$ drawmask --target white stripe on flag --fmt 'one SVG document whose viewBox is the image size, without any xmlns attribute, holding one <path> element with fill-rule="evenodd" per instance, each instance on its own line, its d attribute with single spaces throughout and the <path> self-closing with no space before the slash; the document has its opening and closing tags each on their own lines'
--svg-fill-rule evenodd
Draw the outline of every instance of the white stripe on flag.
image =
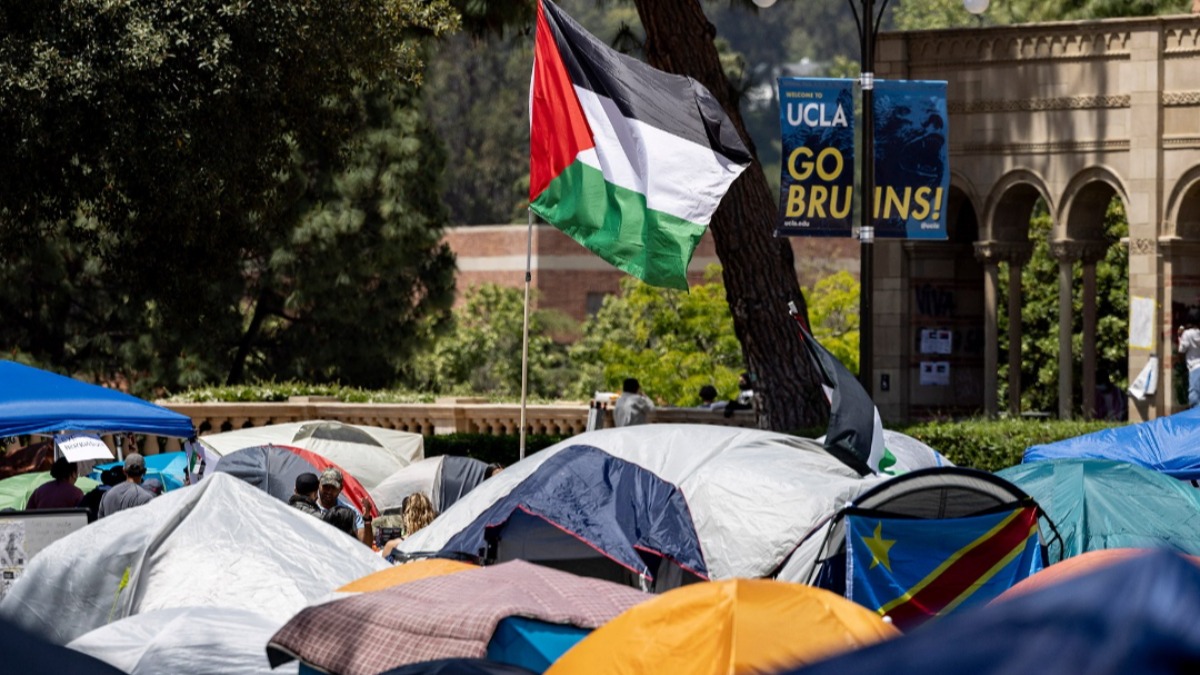
<svg viewBox="0 0 1200 675">
<path fill-rule="evenodd" d="M 635 191 L 646 196 L 647 207 L 697 224 L 708 225 L 725 192 L 744 168 L 708 147 L 697 144 L 635 120 L 624 117 L 612 100 L 580 87 L 574 88 L 591 128 L 596 147 L 579 153 L 578 160 L 601 170 L 607 181 L 619 187 Z"/>
</svg>

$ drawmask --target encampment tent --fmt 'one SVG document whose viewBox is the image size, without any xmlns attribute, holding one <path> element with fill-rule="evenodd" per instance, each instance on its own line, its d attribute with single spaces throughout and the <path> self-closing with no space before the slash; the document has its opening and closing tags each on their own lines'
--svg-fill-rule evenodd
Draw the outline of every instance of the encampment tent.
<svg viewBox="0 0 1200 675">
<path fill-rule="evenodd" d="M 323 420 L 310 421 L 263 426 L 202 436 L 200 440 L 203 445 L 208 469 L 215 468 L 221 457 L 244 448 L 265 445 L 280 445 L 298 447 L 327 458 L 351 473 L 369 490 L 397 471 L 424 456 L 423 437 L 419 434 L 378 427 Z"/>
<path fill-rule="evenodd" d="M 1042 567 L 1037 521 L 1037 504 L 1017 486 L 986 472 L 956 467 L 920 470 L 892 478 L 860 495 L 813 531 L 796 549 L 778 575 L 780 579 L 814 584 L 833 590 L 889 618 L 901 629 L 908 630 L 931 618 L 988 601 Z"/>
<path fill-rule="evenodd" d="M 214 472 L 229 474 L 263 490 L 284 503 L 294 494 L 296 479 L 300 474 L 311 473 L 319 476 L 325 468 L 336 468 L 343 476 L 343 487 L 341 495 L 356 512 L 363 516 L 364 499 L 368 496 L 368 492 L 352 474 L 326 458 L 300 448 L 274 445 L 266 445 L 239 450 L 223 458 Z M 370 515 L 378 515 L 378 511 L 373 510 Z"/>
<path fill-rule="evenodd" d="M 485 480 L 488 464 L 466 456 L 440 455 L 415 462 L 397 471 L 370 490 L 371 497 L 381 512 L 399 509 L 405 497 L 419 491 L 430 499 L 434 507 L 440 514 Z"/>
<path fill-rule="evenodd" d="M 1181 480 L 1200 482 L 1200 409 L 1191 409 L 1186 411 L 1144 422 L 1107 429 L 1052 443 L 1032 446 L 1025 451 L 1023 463 L 1057 459 L 1103 459 L 1126 462 L 1157 471 Z"/>
<path fill-rule="evenodd" d="M 54 542 L 34 558 L 0 605 L 0 615 L 62 645 L 100 626 L 141 612 L 189 606 L 220 607 L 250 610 L 281 621 L 347 582 L 388 566 L 378 555 L 330 525 L 304 513 L 229 475 L 216 474 L 195 485 L 165 494 L 144 505 L 118 512 Z"/>
<path fill-rule="evenodd" d="M 32 434 L 48 434 L 63 431 L 87 431 L 103 433 L 137 433 L 186 438 L 194 435 L 193 423 L 189 417 L 118 391 L 91 384 L 11 361 L 0 361 L 0 380 L 4 385 L 0 390 L 0 438 Z"/>
<path fill-rule="evenodd" d="M 1004 469 L 997 474 L 1033 496 L 1055 527 L 1055 533 L 1045 532 L 1048 560 L 1052 563 L 1089 551 L 1101 549 L 1167 547 L 1193 555 L 1200 554 L 1200 492 L 1185 483 L 1158 472 L 1125 462 L 1095 459 L 1060 459 L 1034 462 Z"/>
<path fill-rule="evenodd" d="M 705 425 L 659 424 L 600 430 L 581 434 L 526 458 L 486 481 L 398 547 L 404 553 L 436 552 L 475 555 L 487 549 L 495 561 L 518 559 L 536 561 L 570 571 L 661 590 L 694 580 L 769 576 L 802 537 L 851 498 L 884 478 L 863 478 L 812 440 L 765 431 Z"/>
<path fill-rule="evenodd" d="M 11 509 L 19 511 L 25 508 L 32 493 L 40 486 L 53 480 L 48 471 L 21 474 L 0 480 L 0 510 Z M 100 483 L 87 477 L 79 476 L 74 483 L 85 494 L 95 488 Z"/>
</svg>

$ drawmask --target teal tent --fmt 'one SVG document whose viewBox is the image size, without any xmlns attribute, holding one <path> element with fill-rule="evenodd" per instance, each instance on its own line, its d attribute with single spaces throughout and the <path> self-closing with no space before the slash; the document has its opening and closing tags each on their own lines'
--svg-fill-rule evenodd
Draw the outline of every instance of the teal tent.
<svg viewBox="0 0 1200 675">
<path fill-rule="evenodd" d="M 1118 548 L 1148 548 L 1169 547 L 1188 554 L 1200 555 L 1200 491 L 1164 474 L 1124 462 L 1094 459 L 1058 459 L 1023 464 L 1000 471 L 998 475 L 1016 485 L 1033 497 L 1043 510 L 1042 535 L 1050 564 L 1092 550 Z"/>
</svg>

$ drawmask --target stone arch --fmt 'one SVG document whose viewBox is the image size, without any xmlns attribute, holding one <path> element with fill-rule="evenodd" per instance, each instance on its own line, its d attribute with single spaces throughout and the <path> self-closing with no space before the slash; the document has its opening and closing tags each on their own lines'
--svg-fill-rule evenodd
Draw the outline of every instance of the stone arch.
<svg viewBox="0 0 1200 675">
<path fill-rule="evenodd" d="M 1171 234 L 1178 238 L 1190 241 L 1200 241 L 1200 164 L 1186 171 L 1176 184 L 1170 196 L 1167 206 L 1168 220 L 1171 224 L 1172 231 L 1164 234 Z"/>
<path fill-rule="evenodd" d="M 1104 239 L 1103 222 L 1109 204 L 1113 196 L 1119 196 L 1127 208 L 1129 203 L 1126 189 L 1114 171 L 1104 165 L 1083 169 L 1071 179 L 1064 191 L 1059 212 L 1056 217 L 1053 238 L 1057 240 L 1098 241 Z"/>
<path fill-rule="evenodd" d="M 1017 169 L 1006 174 L 997 181 L 989 195 L 985 209 L 984 227 L 981 236 L 987 240 L 1024 242 L 1028 240 L 1028 223 L 1034 207 L 1039 198 L 1045 201 L 1051 213 L 1054 213 L 1054 204 L 1043 178 L 1035 172 L 1024 169 Z"/>
<path fill-rule="evenodd" d="M 947 200 L 947 209 L 948 239 L 953 242 L 972 243 L 980 239 L 980 222 L 978 205 L 980 202 L 976 188 L 966 176 L 951 169 L 950 184 Z"/>
</svg>

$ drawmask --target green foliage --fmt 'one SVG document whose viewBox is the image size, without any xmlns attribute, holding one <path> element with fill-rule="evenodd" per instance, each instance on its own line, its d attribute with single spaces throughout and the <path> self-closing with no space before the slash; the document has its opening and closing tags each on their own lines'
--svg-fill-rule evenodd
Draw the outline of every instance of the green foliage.
<svg viewBox="0 0 1200 675">
<path fill-rule="evenodd" d="M 1054 442 L 1120 425 L 1112 422 L 1090 421 L 1005 419 L 1000 420 L 972 419 L 964 420 L 927 422 L 897 429 L 939 451 L 956 465 L 994 472 L 1021 463 L 1025 450 L 1031 446 Z"/>
<path fill-rule="evenodd" d="M 1050 254 L 1049 241 L 1052 224 L 1043 204 L 1039 202 L 1030 223 L 1029 237 L 1034 246 L 1030 262 L 1022 268 L 1021 411 L 1054 412 L 1058 409 L 1059 306 L 1058 297 L 1059 264 Z M 1105 238 L 1110 244 L 1105 258 L 1096 263 L 1097 289 L 1097 385 L 1125 390 L 1128 326 L 1128 251 L 1119 241 L 1128 234 L 1128 224 L 1120 198 L 1113 197 L 1106 213 L 1104 226 Z M 1073 270 L 1072 314 L 1074 318 L 1072 345 L 1075 390 L 1072 399 L 1082 402 L 1082 316 L 1083 298 L 1082 265 L 1077 263 Z M 1008 312 L 1002 309 L 998 318 L 1001 353 L 1008 353 Z M 1007 397 L 1007 363 L 1003 363 L 999 375 L 1001 400 Z M 1007 288 L 1009 266 L 1001 265 L 999 288 Z"/>
<path fill-rule="evenodd" d="M 859 370 L 860 300 L 860 283 L 850 274 L 843 270 L 828 277 L 822 278 L 810 289 L 804 290 L 814 337 L 853 373 L 857 375 Z"/>
<path fill-rule="evenodd" d="M 524 311 L 524 296 L 521 290 L 487 284 L 471 289 L 466 295 L 464 304 L 455 310 L 447 333 L 432 349 L 417 356 L 413 365 L 415 383 L 421 388 L 432 392 L 515 397 L 520 396 Z M 557 398 L 563 394 L 573 376 L 566 368 L 566 347 L 554 340 L 553 335 L 575 329 L 571 320 L 557 312 L 534 311 L 530 314 L 528 391 L 532 397 Z"/>
<path fill-rule="evenodd" d="M 275 382 L 275 381 L 250 384 L 215 386 L 193 388 L 167 398 L 167 402 L 182 403 L 241 402 L 283 402 L 292 397 L 331 397 L 343 403 L 434 403 L 435 397 L 430 394 L 399 390 L 371 390 L 334 384 L 320 385 L 294 381 Z"/>
<path fill-rule="evenodd" d="M 578 373 L 574 395 L 589 399 L 595 390 L 619 391 L 624 378 L 637 377 L 646 393 L 660 405 L 691 406 L 699 403 L 698 391 L 702 385 L 714 384 L 721 398 L 731 398 L 737 393 L 736 382 L 743 367 L 741 349 L 736 337 L 718 266 L 711 266 L 706 272 L 706 282 L 685 292 L 651 287 L 632 278 L 623 278 L 620 295 L 608 297 L 599 311 L 583 325 L 583 338 L 570 348 L 570 361 Z"/>
</svg>

